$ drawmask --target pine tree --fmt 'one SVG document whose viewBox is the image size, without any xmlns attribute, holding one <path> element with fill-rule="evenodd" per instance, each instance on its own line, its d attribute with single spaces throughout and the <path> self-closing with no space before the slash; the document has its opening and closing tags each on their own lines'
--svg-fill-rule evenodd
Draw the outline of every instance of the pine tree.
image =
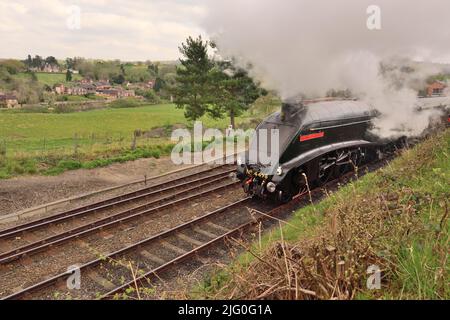
<svg viewBox="0 0 450 320">
<path fill-rule="evenodd" d="M 210 110 L 211 100 L 210 93 L 210 74 L 214 65 L 208 56 L 208 52 L 209 42 L 204 40 L 200 36 L 196 39 L 190 37 L 186 40 L 186 44 L 183 43 L 179 49 L 183 57 L 180 61 L 181 65 L 177 69 L 176 84 L 172 91 L 174 98 L 174 102 L 177 107 L 185 110 L 185 117 L 192 120 L 195 120 L 201 117 Z"/>
<path fill-rule="evenodd" d="M 185 115 L 187 119 L 195 120 L 207 114 L 213 118 L 222 118 L 226 113 L 230 118 L 230 123 L 235 128 L 235 118 L 248 108 L 263 92 L 254 81 L 250 78 L 245 70 L 237 68 L 229 61 L 221 61 L 217 62 L 208 57 L 208 50 L 210 47 L 215 48 L 215 45 L 204 40 L 200 36 L 196 39 L 189 37 L 184 45 L 184 42 L 180 48 L 183 57 L 180 61 L 182 65 L 177 68 L 176 84 L 172 90 L 176 107 L 185 109 Z"/>
</svg>

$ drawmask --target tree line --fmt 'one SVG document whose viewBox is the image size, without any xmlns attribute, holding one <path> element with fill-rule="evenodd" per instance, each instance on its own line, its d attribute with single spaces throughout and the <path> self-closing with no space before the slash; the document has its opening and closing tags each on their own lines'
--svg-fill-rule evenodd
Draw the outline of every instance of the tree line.
<svg viewBox="0 0 450 320">
<path fill-rule="evenodd" d="M 46 65 L 59 67 L 59 64 L 57 60 L 54 56 L 49 56 L 45 58 L 41 57 L 40 55 L 36 55 L 33 57 L 29 54 L 25 60 L 24 59 L 23 64 L 29 69 L 31 69 L 44 70 L 44 69 Z"/>
</svg>

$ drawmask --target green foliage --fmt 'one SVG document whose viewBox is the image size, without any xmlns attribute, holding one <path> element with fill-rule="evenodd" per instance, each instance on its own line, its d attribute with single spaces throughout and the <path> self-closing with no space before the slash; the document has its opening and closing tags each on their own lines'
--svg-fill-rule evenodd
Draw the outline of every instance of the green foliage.
<svg viewBox="0 0 450 320">
<path fill-rule="evenodd" d="M 149 63 L 148 65 L 144 64 L 122 63 L 118 60 L 110 61 L 94 60 L 90 60 L 82 58 L 75 58 L 66 61 L 66 64 L 70 65 L 73 69 L 79 70 L 80 74 L 84 77 L 96 80 L 111 79 L 113 83 L 121 84 L 127 81 L 133 83 L 146 82 L 159 77 L 163 78 L 168 69 L 172 71 L 174 67 L 169 64 L 167 65 Z"/>
<path fill-rule="evenodd" d="M 72 106 L 65 104 L 59 104 L 54 107 L 54 112 L 58 114 L 69 113 L 74 112 L 75 110 Z"/>
<path fill-rule="evenodd" d="M 8 110 L 0 110 L 0 145 L 5 155 L 0 157 L 0 179 L 11 177 L 32 172 L 43 173 L 49 170 L 48 174 L 58 174 L 66 170 L 69 164 L 59 162 L 63 160 L 73 159 L 82 163 L 84 168 L 103 166 L 113 163 L 137 159 L 141 157 L 157 157 L 170 154 L 173 145 L 167 138 L 142 136 L 137 139 L 136 149 L 130 152 L 133 141 L 133 134 L 138 127 L 143 131 L 163 127 L 171 131 L 176 126 L 183 125 L 189 127 L 182 110 L 177 109 L 173 104 L 144 105 L 137 108 L 111 108 L 94 110 L 83 112 L 64 112 L 58 113 L 49 111 L 46 107 L 31 107 L 26 109 Z M 201 119 L 206 127 L 226 128 L 226 122 L 205 117 Z M 29 159 L 31 164 L 24 169 L 23 159 Z M 76 157 L 73 156 L 76 149 Z"/>
<path fill-rule="evenodd" d="M 249 114 L 254 118 L 261 120 L 267 116 L 279 110 L 281 103 L 281 101 L 279 97 L 272 93 L 268 93 L 268 94 L 260 97 L 250 106 L 249 110 Z"/>
<path fill-rule="evenodd" d="M 147 101 L 153 104 L 157 104 L 160 103 L 160 100 L 157 94 L 151 89 L 146 90 L 140 89 L 138 89 L 134 92 L 138 95 L 143 96 L 146 100 Z"/>
<path fill-rule="evenodd" d="M 72 80 L 72 72 L 68 69 L 66 73 L 66 82 L 71 82 Z"/>
<path fill-rule="evenodd" d="M 49 56 L 46 58 L 40 57 L 42 56 L 36 55 L 33 59 L 29 54 L 27 58 L 27 59 L 23 61 L 24 65 L 28 68 L 34 68 L 39 70 L 43 70 L 46 64 L 54 66 L 58 66 L 59 64 L 55 57 L 51 56 Z"/>
<path fill-rule="evenodd" d="M 212 103 L 213 101 L 211 83 L 210 77 L 214 66 L 213 62 L 209 59 L 208 54 L 209 42 L 203 40 L 200 35 L 196 40 L 190 37 L 186 40 L 186 44 L 183 43 L 179 49 L 184 58 L 180 59 L 181 65 L 177 69 L 177 78 L 176 76 L 177 85 L 173 88 L 174 102 L 179 109 L 184 109 L 186 118 L 193 120 L 200 118 L 207 113 L 214 117 L 220 117 L 220 112 Z"/>
<path fill-rule="evenodd" d="M 56 99 L 58 101 L 64 101 L 75 102 L 88 101 L 90 96 L 92 99 L 92 95 L 88 96 L 68 95 L 58 95 Z"/>
<path fill-rule="evenodd" d="M 436 81 L 441 81 L 445 82 L 449 80 L 450 80 L 450 74 L 441 73 L 441 74 L 434 75 L 429 77 L 428 78 L 426 81 L 429 85 L 430 84 Z"/>
<path fill-rule="evenodd" d="M 0 69 L 4 68 L 10 75 L 14 75 L 20 72 L 26 71 L 25 70 L 25 64 L 22 62 L 18 60 L 11 59 L 8 59 L 0 61 Z"/>
<path fill-rule="evenodd" d="M 125 78 L 123 74 L 118 74 L 120 75 L 115 76 L 112 78 L 112 82 L 116 84 L 123 84 L 125 82 Z"/>
<path fill-rule="evenodd" d="M 352 92 L 348 89 L 344 90 L 340 90 L 330 89 L 326 94 L 327 97 L 339 98 L 343 98 L 347 99 L 352 97 L 353 96 Z"/>
<path fill-rule="evenodd" d="M 141 102 L 136 99 L 132 98 L 128 98 L 124 99 L 119 99 L 112 102 L 109 105 L 110 108 L 130 108 L 139 107 L 141 104 L 142 106 Z"/>
<path fill-rule="evenodd" d="M 124 79 L 133 83 L 144 82 L 146 82 L 154 78 L 147 68 L 140 68 L 132 66 L 132 67 L 125 68 L 125 77 Z"/>
<path fill-rule="evenodd" d="M 171 90 L 175 97 L 174 101 L 177 107 L 185 110 L 185 116 L 189 119 L 195 120 L 206 114 L 214 118 L 221 118 L 225 112 L 230 117 L 231 125 L 235 126 L 235 117 L 241 115 L 261 94 L 265 93 L 254 82 L 243 69 L 237 68 L 229 61 L 224 61 L 216 62 L 210 59 L 208 55 L 208 49 L 211 45 L 208 41 L 204 41 L 200 36 L 196 39 L 189 37 L 184 44 L 180 47 L 180 51 L 184 58 L 180 59 L 181 65 L 177 70 L 176 82 Z"/>
<path fill-rule="evenodd" d="M 28 74 L 27 78 L 17 77 L 17 75 L 11 78 L 7 81 L 2 84 L 0 80 L 0 87 L 4 88 L 7 91 L 14 91 L 19 103 L 22 104 L 35 104 L 40 102 L 44 100 L 44 85 L 40 83 L 33 78 L 32 74 Z"/>
<path fill-rule="evenodd" d="M 222 61 L 217 64 L 219 71 L 214 73 L 217 75 L 213 78 L 215 82 L 214 85 L 216 94 L 216 100 L 214 103 L 219 106 L 220 109 L 227 113 L 230 118 L 231 124 L 235 128 L 235 117 L 240 116 L 245 111 L 262 95 L 266 95 L 267 92 L 259 88 L 257 84 L 249 77 L 247 72 L 241 68 L 237 68 L 229 61 Z"/>
</svg>

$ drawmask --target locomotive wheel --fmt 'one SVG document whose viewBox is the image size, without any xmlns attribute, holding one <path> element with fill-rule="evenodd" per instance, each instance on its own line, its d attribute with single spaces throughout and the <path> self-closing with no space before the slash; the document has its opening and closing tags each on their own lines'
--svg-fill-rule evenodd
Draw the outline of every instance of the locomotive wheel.
<svg viewBox="0 0 450 320">
<path fill-rule="evenodd" d="M 364 152 L 358 148 L 359 149 L 349 150 L 337 151 L 337 158 L 336 162 L 337 168 L 336 176 L 340 176 L 348 172 L 354 171 L 354 170 L 361 165 L 364 156 Z"/>
<path fill-rule="evenodd" d="M 328 182 L 335 176 L 336 170 L 336 161 L 337 157 L 336 154 L 327 154 L 322 157 L 319 162 L 319 169 L 317 181 L 319 186 L 322 186 Z"/>
</svg>

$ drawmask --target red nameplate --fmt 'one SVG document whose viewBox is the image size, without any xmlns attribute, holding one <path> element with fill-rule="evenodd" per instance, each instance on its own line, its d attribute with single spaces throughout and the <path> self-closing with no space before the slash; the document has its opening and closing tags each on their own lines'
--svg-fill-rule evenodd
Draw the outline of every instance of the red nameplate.
<svg viewBox="0 0 450 320">
<path fill-rule="evenodd" d="M 321 132 L 312 134 L 306 135 L 304 135 L 300 136 L 300 141 L 302 142 L 310 140 L 324 137 L 324 132 Z"/>
</svg>

